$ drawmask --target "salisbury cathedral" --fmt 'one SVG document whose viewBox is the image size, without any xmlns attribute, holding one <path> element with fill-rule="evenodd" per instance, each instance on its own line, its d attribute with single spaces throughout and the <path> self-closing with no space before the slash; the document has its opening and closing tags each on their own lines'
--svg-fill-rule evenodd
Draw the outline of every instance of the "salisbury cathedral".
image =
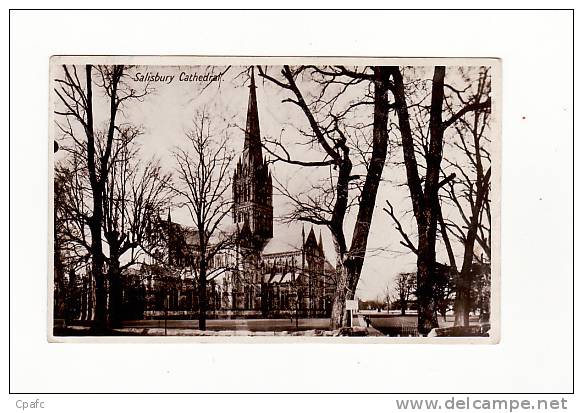
<svg viewBox="0 0 583 413">
<path fill-rule="evenodd" d="M 334 268 L 325 257 L 321 234 L 317 236 L 313 227 L 306 228 L 302 224 L 281 226 L 280 231 L 274 231 L 274 218 L 272 176 L 267 160 L 263 157 L 255 83 L 252 73 L 251 76 L 243 151 L 234 169 L 232 184 L 232 226 L 236 241 L 234 247 L 215 256 L 211 262 L 207 278 L 208 316 L 219 318 L 286 317 L 296 316 L 309 317 L 330 317 L 334 288 Z M 175 223 L 169 211 L 158 227 L 165 242 L 163 254 L 155 258 L 151 257 L 141 264 L 126 271 L 123 294 L 123 319 L 153 318 L 196 318 L 198 310 L 197 278 L 194 274 L 197 260 L 198 234 L 194 228 Z M 78 301 L 78 313 L 72 316 L 81 319 L 90 318 L 91 298 L 90 276 L 83 279 Z"/>
</svg>

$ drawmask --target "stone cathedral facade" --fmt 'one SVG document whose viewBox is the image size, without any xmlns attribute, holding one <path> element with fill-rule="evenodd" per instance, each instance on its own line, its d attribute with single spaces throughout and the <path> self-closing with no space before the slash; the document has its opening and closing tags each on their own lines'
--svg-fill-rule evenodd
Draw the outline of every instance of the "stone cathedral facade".
<svg viewBox="0 0 583 413">
<path fill-rule="evenodd" d="M 232 227 L 237 239 L 236 248 L 217 255 L 211 263 L 207 280 L 208 317 L 289 317 L 295 315 L 306 317 L 329 317 L 335 285 L 334 269 L 325 256 L 321 234 L 317 237 L 313 227 L 307 231 L 301 223 L 287 225 L 274 228 L 274 217 L 272 177 L 268 162 L 263 155 L 254 75 L 251 71 L 243 151 L 235 167 L 232 183 Z M 167 243 L 165 257 L 150 262 L 128 272 L 125 295 L 134 301 L 127 306 L 132 319 L 141 311 L 144 318 L 196 318 L 198 307 L 196 285 L 197 281 L 191 269 L 195 266 L 198 237 L 195 229 L 173 222 L 169 211 L 167 218 L 161 220 L 160 228 Z"/>
<path fill-rule="evenodd" d="M 295 233 L 288 231 L 281 233 L 274 232 L 273 194 L 272 177 L 267 161 L 263 156 L 254 76 L 252 71 L 251 76 L 243 152 L 236 166 L 233 178 L 233 220 L 238 232 L 238 258 L 241 262 L 239 271 L 233 273 L 232 285 L 235 292 L 232 305 L 235 309 L 260 311 L 264 314 L 300 311 L 306 315 L 323 315 L 329 313 L 334 286 L 333 279 L 334 269 L 326 259 L 324 252 L 321 235 L 317 242 L 313 227 L 307 235 L 303 227 Z"/>
</svg>

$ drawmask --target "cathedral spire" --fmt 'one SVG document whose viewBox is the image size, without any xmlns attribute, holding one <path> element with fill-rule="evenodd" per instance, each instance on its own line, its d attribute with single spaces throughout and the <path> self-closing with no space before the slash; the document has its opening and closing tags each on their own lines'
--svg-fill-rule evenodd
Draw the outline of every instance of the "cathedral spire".
<svg viewBox="0 0 583 413">
<path fill-rule="evenodd" d="M 244 147 L 244 154 L 250 164 L 252 163 L 258 166 L 262 161 L 262 152 L 257 103 L 256 90 L 253 65 L 252 65 L 250 76 L 250 86 L 246 124 Z"/>
<path fill-rule="evenodd" d="M 233 217 L 235 223 L 247 223 L 250 235 L 257 246 L 263 246 L 267 240 L 273 237 L 272 179 L 267 163 L 263 160 L 256 91 L 253 66 L 249 74 L 250 86 L 243 152 L 240 159 L 233 177 Z M 243 237 L 244 228 L 240 231 Z"/>
</svg>

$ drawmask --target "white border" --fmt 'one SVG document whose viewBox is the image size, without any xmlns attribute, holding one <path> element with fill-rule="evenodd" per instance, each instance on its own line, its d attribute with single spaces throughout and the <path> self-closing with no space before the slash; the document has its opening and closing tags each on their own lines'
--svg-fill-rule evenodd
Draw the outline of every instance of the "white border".
<svg viewBox="0 0 583 413">
<path fill-rule="evenodd" d="M 13 13 L 11 24 L 11 223 L 11 295 L 20 298 L 11 300 L 11 391 L 112 392 L 274 391 L 367 392 L 567 392 L 572 390 L 572 344 L 573 332 L 571 293 L 573 285 L 572 238 L 572 17 L 570 12 L 481 11 L 450 12 L 409 11 L 256 13 L 216 12 L 28 12 Z M 501 248 L 503 334 L 499 346 L 340 345 L 193 345 L 173 343 L 139 345 L 111 344 L 50 344 L 46 342 L 46 243 L 47 155 L 46 134 L 48 57 L 54 54 L 161 54 L 474 56 L 494 56 L 504 60 L 503 109 L 503 241 Z M 550 325 L 554 334 L 546 334 Z"/>
</svg>

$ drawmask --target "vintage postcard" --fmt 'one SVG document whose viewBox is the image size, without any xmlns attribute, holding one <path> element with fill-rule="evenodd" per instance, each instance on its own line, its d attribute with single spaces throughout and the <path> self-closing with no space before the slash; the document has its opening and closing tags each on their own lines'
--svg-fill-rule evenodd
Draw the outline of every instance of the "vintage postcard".
<svg viewBox="0 0 583 413">
<path fill-rule="evenodd" d="M 53 341 L 189 341 L 202 342 L 498 343 L 499 337 L 500 132 L 501 62 L 493 58 L 305 58 L 146 56 L 53 56 L 50 61 L 50 251 L 48 340 Z"/>
</svg>

